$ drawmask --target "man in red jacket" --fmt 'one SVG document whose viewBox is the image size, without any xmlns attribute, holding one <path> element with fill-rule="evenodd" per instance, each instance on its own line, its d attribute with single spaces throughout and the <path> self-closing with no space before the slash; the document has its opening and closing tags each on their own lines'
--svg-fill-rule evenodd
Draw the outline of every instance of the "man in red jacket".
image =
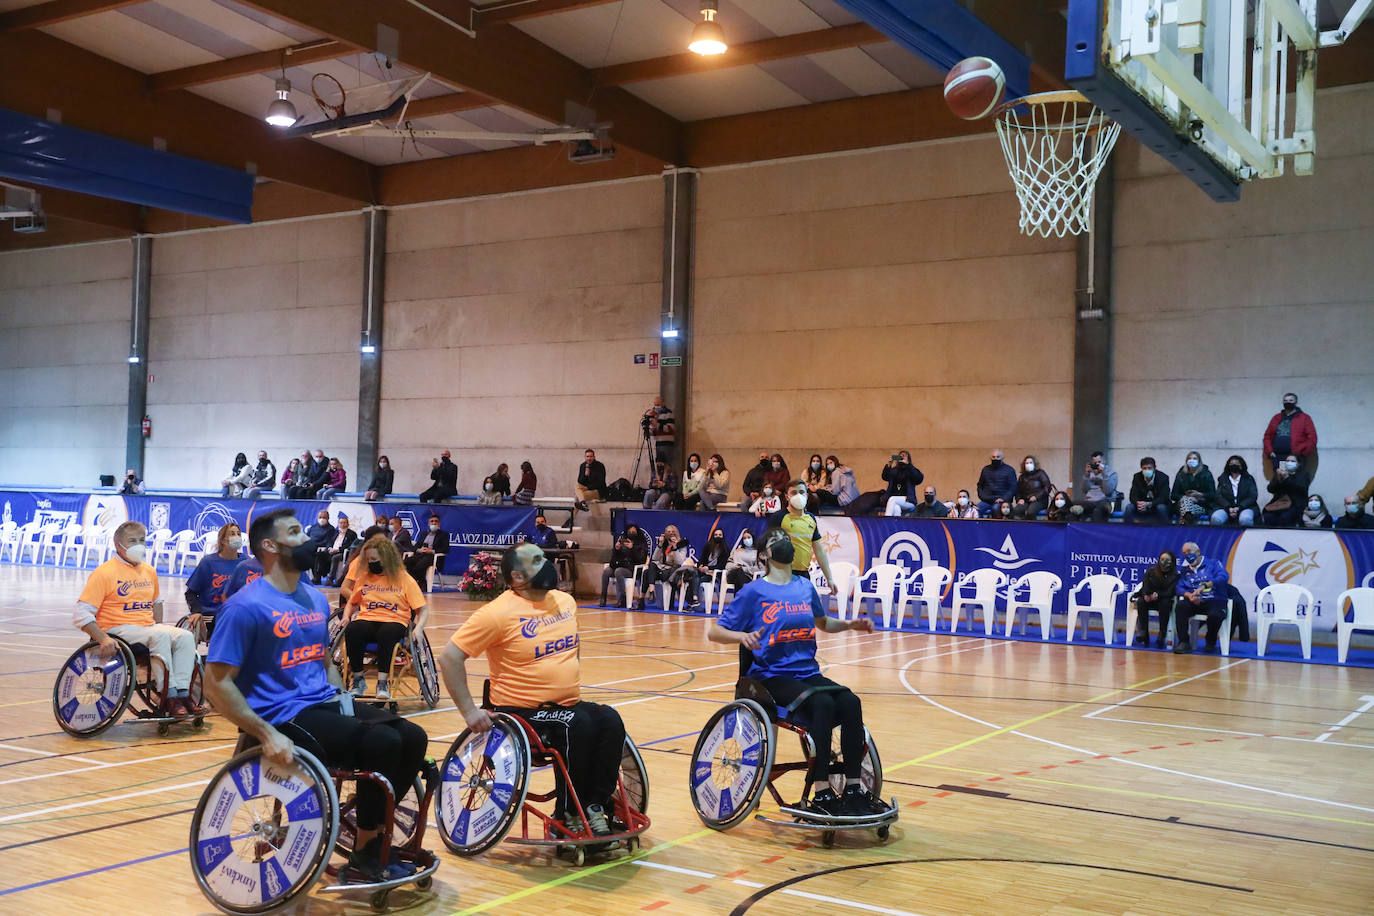
<svg viewBox="0 0 1374 916">
<path fill-rule="evenodd" d="M 1282 410 L 1271 418 L 1263 438 L 1263 450 L 1274 468 L 1289 454 L 1297 456 L 1305 470 L 1309 458 L 1316 450 L 1317 436 L 1312 419 L 1297 406 L 1297 394 L 1285 393 L 1282 400 Z"/>
</svg>

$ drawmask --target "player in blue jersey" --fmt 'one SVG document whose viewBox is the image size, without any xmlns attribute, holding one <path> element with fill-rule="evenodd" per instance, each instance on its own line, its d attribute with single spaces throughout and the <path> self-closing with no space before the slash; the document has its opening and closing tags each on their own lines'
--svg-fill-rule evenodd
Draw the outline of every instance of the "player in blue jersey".
<svg viewBox="0 0 1374 916">
<path fill-rule="evenodd" d="M 206 641 L 213 632 L 215 614 L 230 595 L 229 587 L 237 568 L 245 561 L 240 552 L 244 543 L 238 523 L 230 521 L 219 529 L 217 540 L 217 553 L 202 556 L 186 585 L 185 598 L 190 612 L 187 625 Z"/>
<path fill-rule="evenodd" d="M 801 811 L 830 816 L 856 816 L 882 812 L 889 807 L 871 796 L 860 784 L 861 764 L 866 749 L 861 702 L 852 691 L 820 675 L 815 632 L 873 631 L 872 620 L 866 616 L 845 622 L 826 615 L 827 604 L 808 579 L 793 575 L 794 543 L 788 531 L 773 527 L 764 534 L 761 558 L 767 557 L 768 574 L 745 585 L 708 633 L 710 641 L 738 645 L 752 653 L 753 661 L 745 675 L 762 683 L 779 705 L 789 705 L 808 690 L 813 690 L 798 709 L 808 722 L 806 728 L 818 749 L 830 748 L 833 728 L 839 724 L 846 783 L 843 795 L 836 795 L 830 785 L 830 754 L 818 753 L 808 776 L 813 788 Z"/>
</svg>

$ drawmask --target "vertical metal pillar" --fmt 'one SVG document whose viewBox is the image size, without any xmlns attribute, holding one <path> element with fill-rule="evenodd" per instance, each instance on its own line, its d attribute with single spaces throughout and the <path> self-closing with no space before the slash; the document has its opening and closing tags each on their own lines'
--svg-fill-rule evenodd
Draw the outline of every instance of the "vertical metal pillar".
<svg viewBox="0 0 1374 916">
<path fill-rule="evenodd" d="M 1077 268 L 1076 272 L 1073 415 L 1070 467 L 1076 497 L 1083 470 L 1093 450 L 1109 450 L 1112 391 L 1112 287 L 1114 196 L 1114 158 L 1108 157 L 1095 187 L 1091 231 L 1077 237 Z"/>
<path fill-rule="evenodd" d="M 373 207 L 364 211 L 363 255 L 364 259 L 360 346 L 360 380 L 358 398 L 358 420 L 355 479 L 359 488 L 365 486 L 378 457 L 380 429 L 381 365 L 383 348 L 384 280 L 386 248 L 387 210 Z"/>
<path fill-rule="evenodd" d="M 144 475 L 144 459 L 145 441 L 142 431 L 142 422 L 147 412 L 149 292 L 151 257 L 153 238 L 148 235 L 139 234 L 132 237 L 131 325 L 128 361 L 128 389 L 126 423 L 126 467 L 134 470 L 141 479 Z M 122 468 L 116 479 L 123 477 Z"/>
<path fill-rule="evenodd" d="M 661 336 L 660 357 L 660 393 L 666 406 L 672 410 L 676 421 L 676 447 L 672 463 L 675 468 L 682 468 L 688 424 L 688 361 L 692 329 L 692 305 L 694 289 L 694 237 L 697 172 L 689 169 L 670 169 L 664 174 L 664 233 L 661 316 L 660 321 Z"/>
</svg>

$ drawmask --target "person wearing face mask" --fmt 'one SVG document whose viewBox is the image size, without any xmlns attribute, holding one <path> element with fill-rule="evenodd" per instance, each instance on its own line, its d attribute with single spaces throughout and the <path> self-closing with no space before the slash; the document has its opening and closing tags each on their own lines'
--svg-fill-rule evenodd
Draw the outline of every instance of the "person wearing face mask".
<svg viewBox="0 0 1374 916">
<path fill-rule="evenodd" d="M 1315 452 L 1317 445 L 1317 435 L 1312 418 L 1297 406 L 1298 396 L 1292 392 L 1283 394 L 1281 410 L 1272 417 L 1265 431 L 1262 444 L 1263 452 L 1269 458 L 1274 470 L 1278 472 L 1287 455 L 1296 457 L 1301 469 L 1305 470 L 1309 459 Z"/>
<path fill-rule="evenodd" d="M 957 494 L 956 498 L 950 506 L 947 517 L 961 519 L 977 519 L 982 517 L 976 504 L 971 498 L 969 491 L 960 489 Z"/>
<path fill-rule="evenodd" d="M 508 590 L 469 616 L 439 655 L 445 683 L 468 727 L 479 734 L 489 731 L 494 723 L 489 712 L 478 706 L 467 686 L 466 660 L 485 654 L 488 659 L 491 703 L 495 710 L 515 714 L 528 723 L 544 743 L 558 750 L 567 766 L 569 778 L 588 820 L 585 826 L 594 835 L 612 834 L 613 795 L 618 785 L 621 756 L 625 745 L 625 727 L 615 708 L 582 700 L 580 693 L 579 639 L 576 603 L 572 596 L 555 589 L 558 579 L 553 562 L 534 544 L 523 544 L 503 554 L 501 568 Z M 556 802 L 555 817 L 580 833 L 583 827 L 574 807 L 562 793 Z"/>
<path fill-rule="evenodd" d="M 817 754 L 807 777 L 810 791 L 798 805 L 784 807 L 802 815 L 859 816 L 884 812 L 889 807 L 862 788 L 860 779 L 865 743 L 861 701 L 852 691 L 821 675 L 817 660 L 816 630 L 832 633 L 853 630 L 864 633 L 873 631 L 873 622 L 866 614 L 846 622 L 827 616 L 827 602 L 807 578 L 795 576 L 794 535 L 772 527 L 762 536 L 768 575 L 745 585 L 707 634 L 712 642 L 741 647 L 741 674 L 761 682 L 778 705 L 788 705 L 810 691 L 796 711 L 808 720 L 807 731 L 817 747 L 831 748 L 833 729 L 838 725 L 845 787 L 839 795 L 830 788 L 831 754 Z"/>
<path fill-rule="evenodd" d="M 726 543 L 724 531 L 719 528 L 714 528 L 708 538 L 701 559 L 701 569 L 703 573 L 720 571 L 724 570 L 729 560 L 730 550 Z"/>
<path fill-rule="evenodd" d="M 298 481 L 303 479 L 302 462 L 297 458 L 293 458 L 281 475 L 280 481 L 281 499 L 292 498 L 295 488 L 299 485 Z"/>
<path fill-rule="evenodd" d="M 535 529 L 532 535 L 524 539 L 546 550 L 559 548 L 559 539 L 556 531 L 549 526 L 545 516 L 541 513 L 535 517 Z"/>
<path fill-rule="evenodd" d="M 237 453 L 230 475 L 222 481 L 221 498 L 240 498 L 252 479 L 253 470 L 244 453 Z"/>
<path fill-rule="evenodd" d="M 495 483 L 491 477 L 486 477 L 482 483 L 482 491 L 479 495 L 478 500 L 478 505 L 483 506 L 498 506 L 502 504 L 502 495 L 496 491 Z"/>
<path fill-rule="evenodd" d="M 658 460 L 655 464 L 654 473 L 644 494 L 642 502 L 643 508 L 663 510 L 671 508 L 673 496 L 676 491 L 677 478 L 673 471 L 665 462 Z"/>
<path fill-rule="evenodd" d="M 276 485 L 277 472 L 274 464 L 270 461 L 266 452 L 261 450 L 257 454 L 257 463 L 253 469 L 250 481 L 244 495 L 248 499 L 259 499 L 263 491 L 272 491 Z"/>
<path fill-rule="evenodd" d="M 1190 524 L 1209 517 L 1216 502 L 1216 484 L 1211 471 L 1202 461 L 1199 451 L 1189 451 L 1186 456 L 1184 464 L 1177 473 L 1171 492 L 1171 499 L 1180 524 Z"/>
<path fill-rule="evenodd" d="M 390 540 L 396 545 L 398 552 L 402 554 L 408 553 L 414 548 L 411 536 L 404 526 L 402 519 L 394 516 L 390 521 Z"/>
<path fill-rule="evenodd" d="M 351 556 L 354 546 L 359 543 L 359 534 L 351 529 L 351 521 L 347 516 L 340 514 L 338 518 L 337 532 L 325 556 L 317 555 L 316 577 L 323 575 L 325 584 L 336 586 L 339 582 L 339 577 L 344 564 Z"/>
<path fill-rule="evenodd" d="M 836 506 L 846 511 L 860 495 L 853 470 L 845 465 L 833 454 L 825 458 L 825 478 L 823 487 L 815 493 L 821 506 Z"/>
<path fill-rule="evenodd" d="M 337 494 L 347 488 L 346 472 L 338 458 L 330 458 L 328 462 L 328 472 L 324 484 L 317 494 L 317 499 L 328 500 L 333 500 Z"/>
<path fill-rule="evenodd" d="M 1176 567 L 1176 556 L 1172 550 L 1162 551 L 1156 564 L 1145 571 L 1139 587 L 1130 599 L 1136 602 L 1137 614 L 1135 645 L 1149 646 L 1149 611 L 1154 610 L 1159 616 L 1159 626 L 1155 647 L 1159 649 L 1165 648 L 1169 620 L 1176 601 L 1179 573 Z M 1180 629 L 1186 626 L 1186 622 L 1181 622 L 1177 625 Z"/>
<path fill-rule="evenodd" d="M 1141 458 L 1140 469 L 1133 477 L 1128 501 L 1123 510 L 1123 520 L 1130 524 L 1168 524 L 1170 517 L 1171 495 L 1169 476 L 1157 469 L 1157 464 L 1152 457 Z"/>
<path fill-rule="evenodd" d="M 614 579 L 616 587 L 616 608 L 628 608 L 628 592 L 627 583 L 635 568 L 642 560 L 638 559 L 632 538 L 623 533 L 617 540 L 612 550 L 610 561 L 603 567 L 600 604 L 606 607 L 610 582 Z"/>
<path fill-rule="evenodd" d="M 764 480 L 766 475 L 771 469 L 771 462 L 769 454 L 761 451 L 757 464 L 751 468 L 745 475 L 743 483 L 743 491 L 740 503 L 741 511 L 748 513 L 754 504 L 761 496 L 765 485 Z"/>
<path fill-rule="evenodd" d="M 925 485 L 923 493 L 923 498 L 914 511 L 914 516 L 920 518 L 943 518 L 948 516 L 949 506 L 938 499 L 936 488 L 931 485 Z"/>
<path fill-rule="evenodd" d="M 323 563 L 323 568 L 328 569 L 328 552 L 329 548 L 338 535 L 337 529 L 331 523 L 327 509 L 321 509 L 317 515 L 317 522 L 307 530 L 307 534 L 315 548 L 317 563 L 311 566 L 318 569 L 318 563 Z M 319 584 L 317 573 L 315 584 Z"/>
<path fill-rule="evenodd" d="M 394 486 L 394 471 L 391 467 L 388 456 L 384 455 L 378 457 L 377 466 L 368 485 L 365 495 L 365 500 L 369 502 L 380 501 L 393 492 Z"/>
<path fill-rule="evenodd" d="M 1178 599 L 1175 609 L 1176 642 L 1174 652 L 1182 655 L 1191 652 L 1188 621 L 1192 616 L 1206 615 L 1206 652 L 1216 652 L 1219 629 L 1226 614 L 1226 597 L 1228 593 L 1229 576 L 1224 566 L 1216 558 L 1204 558 L 1198 545 L 1189 541 L 1182 547 L 1182 566 L 1176 588 Z"/>
<path fill-rule="evenodd" d="M 654 587 L 657 581 L 666 581 L 670 587 L 670 593 L 685 584 L 689 610 L 698 610 L 701 605 L 701 584 L 697 561 L 690 543 L 674 525 L 669 525 L 657 541 L 649 562 L 644 573 L 637 608 L 643 610 L 646 606 L 646 598 L 656 604 L 657 591 Z"/>
<path fill-rule="evenodd" d="M 780 511 L 783 507 L 782 496 L 775 491 L 771 483 L 766 483 L 762 492 L 749 508 L 749 512 L 756 517 L 763 518 Z"/>
<path fill-rule="evenodd" d="M 142 524 L 128 520 L 117 527 L 111 540 L 116 554 L 90 573 L 73 612 L 73 624 L 97 643 L 97 651 L 102 658 L 111 658 L 117 650 L 114 636 L 128 643 L 144 644 L 166 667 L 171 698 L 168 709 L 177 718 L 204 713 L 188 696 L 196 655 L 196 636 L 189 630 L 161 623 L 163 604 L 156 570 L 145 562 L 147 530 Z"/>
<path fill-rule="evenodd" d="M 701 456 L 695 452 L 688 456 L 687 469 L 683 474 L 681 480 L 681 490 L 678 500 L 678 508 L 685 510 L 693 510 L 698 508 L 700 504 L 700 492 L 704 484 L 707 472 L 701 461 Z"/>
<path fill-rule="evenodd" d="M 1239 525 L 1243 527 L 1253 526 L 1258 508 L 1258 490 L 1254 478 L 1249 474 L 1246 461 L 1240 455 L 1232 455 L 1227 460 L 1224 473 L 1217 483 L 1216 492 L 1216 508 L 1211 514 L 1212 525 Z"/>
<path fill-rule="evenodd" d="M 809 580 L 809 570 L 813 557 L 828 583 L 834 580 L 819 530 L 819 525 L 815 516 L 806 511 L 808 493 L 805 482 L 799 480 L 790 481 L 786 495 L 786 508 L 769 515 L 767 522 L 770 528 L 776 528 L 784 531 L 791 537 L 794 549 L 792 567 L 794 574 Z"/>
<path fill-rule="evenodd" d="M 978 498 L 977 507 L 982 517 L 1004 517 L 1010 514 L 1009 505 L 1016 495 L 1017 477 L 1015 469 L 1005 463 L 1003 449 L 993 449 L 990 454 L 989 463 L 981 470 L 976 489 Z M 1004 513 L 1002 509 L 1003 504 L 1008 504 L 1008 511 Z"/>
<path fill-rule="evenodd" d="M 1298 523 L 1299 527 L 1306 528 L 1332 528 L 1334 521 L 1327 508 L 1323 498 L 1318 494 L 1311 494 L 1308 499 L 1307 506 Z"/>
<path fill-rule="evenodd" d="M 230 521 L 219 529 L 217 537 L 217 552 L 201 558 L 187 582 L 184 596 L 190 613 L 186 625 L 197 634 L 197 642 L 205 642 L 213 631 L 214 616 L 229 595 L 228 587 L 238 566 L 245 561 L 240 552 L 244 543 L 239 524 Z"/>
<path fill-rule="evenodd" d="M 378 680 L 375 696 L 379 699 L 390 699 L 389 674 L 395 647 L 411 633 L 422 633 L 429 611 L 414 575 L 407 574 L 395 545 L 382 535 L 376 535 L 363 544 L 362 555 L 364 568 L 351 593 L 343 618 L 345 643 L 352 679 L 350 691 L 355 697 L 367 694 L 364 661 L 367 645 L 375 643 Z"/>
<path fill-rule="evenodd" d="M 766 573 L 766 565 L 762 560 L 756 547 L 753 533 L 746 528 L 732 551 L 726 565 L 726 581 L 738 592 L 745 584 Z"/>
<path fill-rule="evenodd" d="M 445 448 L 439 457 L 433 460 L 430 478 L 434 483 L 419 495 L 419 502 L 440 502 L 457 495 L 457 484 L 458 470 L 456 466 L 451 460 L 451 451 Z"/>
<path fill-rule="evenodd" d="M 1272 527 L 1293 527 L 1299 524 L 1302 515 L 1307 506 L 1310 486 L 1310 479 L 1297 456 L 1289 454 L 1280 465 L 1266 488 L 1273 497 L 1262 509 L 1262 520 L 1264 525 Z"/>
<path fill-rule="evenodd" d="M 884 496 L 885 516 L 894 517 L 915 512 L 917 498 L 917 489 L 925 479 L 923 473 L 912 464 L 910 451 L 903 449 L 891 456 L 889 462 L 882 470 L 881 477 L 887 484 Z"/>
<path fill-rule="evenodd" d="M 1016 494 L 1012 501 L 1012 516 L 1019 519 L 1035 519 L 1039 513 L 1047 508 L 1054 487 L 1049 476 L 1034 455 L 1026 455 L 1022 463 L 1022 470 L 1018 478 Z"/>
<path fill-rule="evenodd" d="M 769 467 L 764 476 L 765 485 L 771 485 L 776 493 L 784 493 L 792 479 L 792 475 L 784 458 L 780 453 L 775 453 L 770 456 Z"/>
<path fill-rule="evenodd" d="M 1105 523 L 1114 511 L 1118 484 L 1118 473 L 1106 463 L 1104 451 L 1098 450 L 1093 452 L 1084 470 L 1079 491 L 1081 495 L 1080 503 L 1084 514 L 1089 516 L 1093 522 Z"/>
<path fill-rule="evenodd" d="M 379 706 L 356 704 L 342 692 L 337 670 L 330 660 L 327 598 L 301 579 L 313 561 L 313 545 L 290 509 L 284 508 L 258 516 L 249 528 L 250 547 L 264 569 L 262 576 L 228 599 L 208 649 L 205 693 L 228 721 L 259 742 L 265 757 L 279 766 L 289 766 L 297 744 L 312 751 L 327 766 L 378 772 L 393 786 L 411 787 L 423 767 L 429 739 L 423 728 Z M 342 883 L 372 882 L 414 874 L 414 866 L 392 859 L 388 866 L 381 865 L 379 833 L 386 819 L 386 791 L 378 784 L 364 780 L 357 782 L 355 812 L 357 832 L 353 853 L 338 875 Z"/>
<path fill-rule="evenodd" d="M 326 457 L 323 451 L 316 449 L 303 493 L 299 494 L 298 498 L 314 499 L 327 486 L 330 479 L 331 465 L 331 460 Z"/>
<path fill-rule="evenodd" d="M 1061 489 L 1053 493 L 1049 500 L 1046 510 L 1046 517 L 1048 521 L 1064 523 L 1077 520 L 1081 515 L 1081 508 L 1075 506 L 1067 493 Z"/>
<path fill-rule="evenodd" d="M 442 530 L 440 519 L 437 515 L 430 515 L 424 532 L 414 544 L 414 552 L 404 558 L 405 569 L 419 586 L 421 592 L 428 592 L 428 571 L 438 563 L 449 552 L 450 540 L 449 535 Z"/>
<path fill-rule="evenodd" d="M 1334 528 L 1340 530 L 1374 530 L 1374 517 L 1365 511 L 1358 494 L 1352 494 L 1344 497 L 1344 511 L 1341 517 L 1334 521 Z"/>
<path fill-rule="evenodd" d="M 702 508 L 714 512 L 720 504 L 728 499 L 728 495 L 730 483 L 730 473 L 721 454 L 712 454 L 707 462 L 706 475 L 700 494 Z"/>
</svg>

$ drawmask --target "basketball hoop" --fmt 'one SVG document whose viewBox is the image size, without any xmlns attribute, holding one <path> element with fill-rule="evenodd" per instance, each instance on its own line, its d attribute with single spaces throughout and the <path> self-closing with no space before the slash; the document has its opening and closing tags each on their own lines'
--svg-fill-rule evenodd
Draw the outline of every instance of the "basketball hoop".
<svg viewBox="0 0 1374 916">
<path fill-rule="evenodd" d="M 1078 92 L 1066 91 L 1041 93 L 1004 103 L 997 111 L 996 128 L 1020 204 L 1020 229 L 1024 235 L 1061 236 L 1082 234 L 1090 229 L 1092 199 L 1096 181 L 1120 133 L 1120 126 Z"/>
</svg>

